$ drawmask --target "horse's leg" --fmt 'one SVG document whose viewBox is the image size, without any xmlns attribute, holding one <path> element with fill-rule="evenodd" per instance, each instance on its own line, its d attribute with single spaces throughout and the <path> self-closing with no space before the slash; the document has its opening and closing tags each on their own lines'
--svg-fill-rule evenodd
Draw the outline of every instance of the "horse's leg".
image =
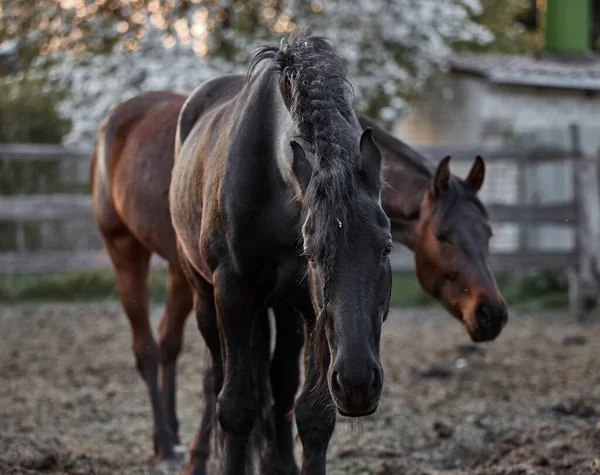
<svg viewBox="0 0 600 475">
<path fill-rule="evenodd" d="M 217 387 L 217 376 L 213 366 L 205 369 L 203 389 L 205 404 L 200 424 L 190 448 L 190 460 L 184 472 L 187 475 L 206 475 L 207 471 L 207 465 L 210 455 L 210 450 L 211 436 L 213 429 L 216 413 L 216 400 L 218 392 Z M 219 377 L 222 386 L 222 366 Z"/>
<path fill-rule="evenodd" d="M 326 383 L 319 383 L 319 374 L 317 365 L 322 363 L 315 361 L 314 338 L 321 335 L 314 335 L 314 320 L 307 322 L 305 329 L 306 344 L 304 348 L 305 380 L 304 385 L 295 405 L 295 413 L 298 431 L 300 437 L 303 444 L 303 452 L 302 475 L 324 475 L 326 471 L 326 456 L 327 448 L 335 427 L 336 415 L 335 408 Z"/>
<path fill-rule="evenodd" d="M 122 230 L 119 234 L 113 233 L 104 236 L 104 241 L 116 271 L 118 291 L 123 308 L 128 318 L 132 331 L 134 352 L 138 370 L 146 383 L 150 398 L 154 421 L 154 452 L 162 459 L 174 459 L 174 454 L 172 437 L 161 406 L 158 388 L 157 365 L 157 347 L 153 337 L 149 319 L 147 281 L 150 257 L 151 253 L 126 231 Z"/>
<path fill-rule="evenodd" d="M 217 415 L 225 436 L 225 475 L 239 475 L 244 473 L 248 457 L 249 439 L 257 417 L 265 401 L 261 400 L 258 381 L 256 381 L 257 365 L 256 357 L 257 351 L 253 344 L 257 338 L 253 332 L 256 320 L 264 310 L 261 289 L 251 288 L 246 281 L 238 276 L 235 271 L 230 272 L 220 268 L 215 274 L 215 300 L 225 365 L 223 386 L 217 400 Z"/>
<path fill-rule="evenodd" d="M 193 305 L 192 291 L 181 268 L 178 263 L 170 263 L 169 268 L 165 310 L 161 320 L 159 329 L 160 335 L 159 346 L 160 383 L 163 408 L 175 444 L 179 444 L 178 430 L 179 426 L 176 411 L 176 369 L 177 359 L 182 348 L 185 323 Z"/>
<path fill-rule="evenodd" d="M 186 468 L 186 475 L 205 475 L 206 467 L 210 454 L 211 444 L 211 436 L 214 426 L 216 411 L 216 403 L 218 394 L 221 389 L 223 380 L 221 353 L 218 345 L 218 362 L 213 357 L 213 364 L 205 370 L 203 392 L 204 390 L 205 407 L 200 424 L 190 448 L 190 462 Z M 216 314 L 213 312 L 213 318 L 209 320 L 210 316 L 206 313 L 198 321 L 199 327 L 205 339 L 219 343 L 219 337 L 217 325 Z M 270 335 L 268 325 L 268 313 L 264 312 L 260 319 L 266 326 L 261 333 L 262 337 L 266 340 L 264 344 L 258 342 L 263 354 L 262 358 L 263 362 L 262 368 L 265 378 L 269 364 Z M 215 372 L 215 360 L 217 369 Z M 256 356 L 261 358 L 260 354 Z"/>
<path fill-rule="evenodd" d="M 201 420 L 200 426 L 190 448 L 190 460 L 185 470 L 187 475 L 205 475 L 207 471 L 207 465 L 210 454 L 211 435 L 216 415 L 216 397 L 222 386 L 223 376 L 223 369 L 220 340 L 214 302 L 214 292 L 212 286 L 206 282 L 192 271 L 190 271 L 194 285 L 194 305 L 198 327 L 211 354 L 211 366 L 205 369 L 203 392 L 204 390 L 205 407 Z"/>
<path fill-rule="evenodd" d="M 272 410 L 275 428 L 275 438 L 268 469 L 268 474 L 279 475 L 298 475 L 298 470 L 294 456 L 293 425 L 293 417 L 294 401 L 299 382 L 299 356 L 304 340 L 302 317 L 294 308 L 282 307 L 275 307 L 274 311 L 276 323 L 276 344 L 270 368 L 270 379 L 274 403 Z"/>
</svg>

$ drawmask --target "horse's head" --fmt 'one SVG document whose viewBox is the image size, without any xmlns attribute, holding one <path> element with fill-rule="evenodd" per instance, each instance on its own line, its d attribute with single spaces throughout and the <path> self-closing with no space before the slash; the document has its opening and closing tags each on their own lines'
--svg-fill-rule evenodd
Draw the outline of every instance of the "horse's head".
<svg viewBox="0 0 600 475">
<path fill-rule="evenodd" d="M 424 289 L 439 300 L 450 313 L 463 322 L 474 342 L 492 340 L 498 336 L 508 319 L 507 308 L 498 289 L 489 261 L 489 241 L 492 235 L 487 213 L 477 196 L 485 178 L 485 164 L 483 158 L 477 157 L 470 171 L 464 180 L 451 176 L 449 166 L 450 157 L 446 156 L 439 164 L 421 202 L 418 220 L 414 227 L 413 249 L 415 254 L 416 270 L 419 281 Z"/>
<path fill-rule="evenodd" d="M 302 192 L 304 208 L 302 232 L 304 253 L 308 261 L 308 280 L 313 305 L 318 316 L 314 335 L 317 355 L 323 363 L 323 371 L 329 361 L 327 376 L 328 386 L 339 413 L 348 416 L 363 416 L 373 413 L 377 407 L 383 384 L 383 373 L 379 353 L 381 327 L 389 310 L 391 286 L 391 270 L 388 257 L 392 246 L 389 221 L 380 204 L 380 179 L 381 155 L 372 137 L 372 131 L 368 129 L 363 132 L 359 143 L 346 144 L 344 153 L 351 156 L 341 160 L 330 159 L 321 166 L 311 166 L 319 161 L 313 157 L 307 159 L 304 149 L 296 142 L 292 142 L 293 158 L 293 170 Z M 330 153 L 335 155 L 337 149 L 331 148 Z"/>
</svg>

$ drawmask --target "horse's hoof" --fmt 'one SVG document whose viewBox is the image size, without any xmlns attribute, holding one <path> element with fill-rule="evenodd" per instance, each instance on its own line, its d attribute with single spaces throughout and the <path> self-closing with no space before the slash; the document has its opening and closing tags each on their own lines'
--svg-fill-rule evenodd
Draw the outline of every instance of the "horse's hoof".
<svg viewBox="0 0 600 475">
<path fill-rule="evenodd" d="M 283 464 L 273 464 L 265 470 L 268 475 L 300 475 L 298 467 L 294 464 L 284 466 Z"/>
<path fill-rule="evenodd" d="M 289 468 L 279 469 L 270 473 L 272 473 L 272 475 L 299 475 L 299 470 L 295 467 L 291 467 Z"/>
<path fill-rule="evenodd" d="M 175 454 L 187 454 L 188 452 L 188 451 L 187 447 L 181 444 L 176 444 L 175 446 L 174 444 L 173 450 Z"/>
<path fill-rule="evenodd" d="M 158 472 L 166 474 L 180 473 L 184 464 L 183 464 L 181 459 L 177 457 L 173 458 L 162 459 L 156 462 L 155 467 Z"/>
<path fill-rule="evenodd" d="M 189 461 L 189 452 L 187 447 L 181 444 L 178 444 L 173 447 L 173 451 L 177 459 L 182 461 L 183 464 L 187 464 Z"/>
<path fill-rule="evenodd" d="M 206 464 L 196 464 L 188 463 L 184 469 L 183 471 L 183 475 L 205 475 L 207 474 L 206 469 Z"/>
<path fill-rule="evenodd" d="M 273 471 L 269 472 L 270 475 L 298 475 L 300 474 L 299 470 L 295 467 L 289 467 L 291 468 L 284 469 L 280 469 Z"/>
</svg>

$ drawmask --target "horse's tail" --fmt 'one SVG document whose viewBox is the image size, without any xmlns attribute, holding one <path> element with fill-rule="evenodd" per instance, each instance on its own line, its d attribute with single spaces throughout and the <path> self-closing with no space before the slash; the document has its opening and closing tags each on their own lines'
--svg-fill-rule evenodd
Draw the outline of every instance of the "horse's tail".
<svg viewBox="0 0 600 475">
<path fill-rule="evenodd" d="M 137 108 L 138 96 L 125 102 L 121 103 L 110 112 L 102 122 L 96 135 L 91 161 L 90 174 L 90 185 L 92 194 L 94 194 L 95 189 L 100 186 L 105 189 L 110 189 L 111 173 L 112 167 L 114 162 L 120 154 L 125 143 L 128 133 L 133 125 L 143 116 L 147 109 L 145 108 Z"/>
<path fill-rule="evenodd" d="M 89 181 L 90 189 L 93 196 L 96 186 L 95 182 L 95 178 L 97 175 L 96 168 L 98 165 L 98 157 L 104 155 L 104 138 L 105 134 L 104 132 L 106 128 L 108 117 L 103 120 L 100 126 L 95 138 L 91 157 Z"/>
</svg>

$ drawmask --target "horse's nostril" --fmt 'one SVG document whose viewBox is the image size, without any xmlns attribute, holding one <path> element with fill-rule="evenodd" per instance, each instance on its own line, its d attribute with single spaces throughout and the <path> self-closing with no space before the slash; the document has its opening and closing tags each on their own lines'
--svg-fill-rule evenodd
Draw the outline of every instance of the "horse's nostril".
<svg viewBox="0 0 600 475">
<path fill-rule="evenodd" d="M 475 311 L 475 318 L 479 327 L 483 330 L 491 330 L 504 327 L 508 319 L 508 312 L 504 303 L 497 304 L 492 302 L 487 302 L 480 302 Z"/>
<path fill-rule="evenodd" d="M 333 391 L 337 394 L 341 394 L 342 392 L 342 384 L 341 384 L 339 372 L 335 371 L 333 374 L 332 381 L 332 387 Z"/>
<path fill-rule="evenodd" d="M 492 326 L 493 322 L 492 313 L 489 307 L 484 303 L 480 303 L 477 308 L 475 313 L 477 322 L 480 327 L 485 328 Z"/>
<path fill-rule="evenodd" d="M 372 372 L 370 385 L 372 388 L 376 388 L 378 385 L 378 377 L 379 379 L 378 371 L 377 369 L 373 369 Z"/>
</svg>

